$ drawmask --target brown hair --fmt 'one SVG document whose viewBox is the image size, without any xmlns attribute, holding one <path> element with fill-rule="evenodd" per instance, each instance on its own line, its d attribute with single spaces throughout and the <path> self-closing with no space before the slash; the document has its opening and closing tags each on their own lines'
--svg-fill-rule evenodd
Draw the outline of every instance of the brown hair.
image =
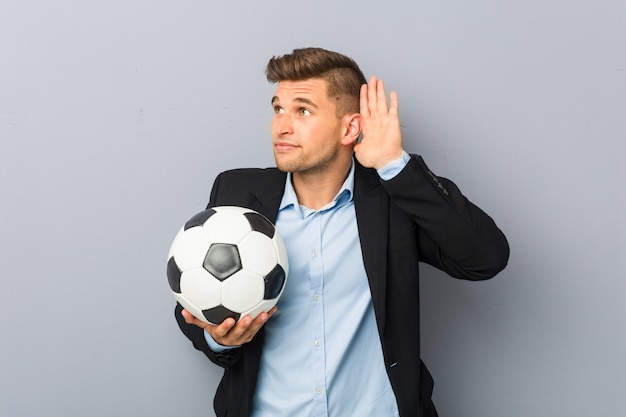
<svg viewBox="0 0 626 417">
<path fill-rule="evenodd" d="M 327 92 L 328 98 L 336 98 L 337 113 L 339 117 L 352 112 L 359 112 L 359 106 L 360 86 L 366 83 L 365 77 L 355 61 L 347 56 L 320 48 L 303 48 L 301 49 L 294 49 L 292 53 L 270 59 L 266 68 L 266 76 L 269 82 L 274 83 L 282 81 L 300 81 L 315 78 L 326 80 L 328 87 Z"/>
</svg>

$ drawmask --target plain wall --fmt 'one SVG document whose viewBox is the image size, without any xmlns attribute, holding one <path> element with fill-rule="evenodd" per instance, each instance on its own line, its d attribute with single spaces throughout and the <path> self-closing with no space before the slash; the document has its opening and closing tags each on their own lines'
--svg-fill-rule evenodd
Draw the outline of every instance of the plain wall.
<svg viewBox="0 0 626 417">
<path fill-rule="evenodd" d="M 626 4 L 623 0 L 439 1 L 319 1 L 310 3 L 283 1 L 61 1 L 1 0 L 0 5 L 0 293 L 0 416 L 212 416 L 212 397 L 222 371 L 196 352 L 178 330 L 173 317 L 174 302 L 165 277 L 166 253 L 177 229 L 187 218 L 205 206 L 214 176 L 225 168 L 273 165 L 269 135 L 271 86 L 264 80 L 264 66 L 269 58 L 303 46 L 322 46 L 354 57 L 367 75 L 377 75 L 399 93 L 405 149 L 422 155 L 435 173 L 453 179 L 470 199 L 488 212 L 505 232 L 513 250 L 508 268 L 493 280 L 474 284 L 455 280 L 424 266 L 422 286 L 423 356 L 436 380 L 434 397 L 441 417 L 626 416 L 626 213 Z"/>
</svg>

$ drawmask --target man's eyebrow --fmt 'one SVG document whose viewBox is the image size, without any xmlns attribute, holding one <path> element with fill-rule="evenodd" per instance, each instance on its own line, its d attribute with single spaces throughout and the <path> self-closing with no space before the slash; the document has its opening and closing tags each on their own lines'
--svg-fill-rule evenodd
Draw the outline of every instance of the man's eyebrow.
<svg viewBox="0 0 626 417">
<path fill-rule="evenodd" d="M 294 101 L 301 103 L 306 104 L 317 109 L 318 107 L 314 102 L 307 98 L 298 98 L 300 97 L 294 99 Z"/>
<path fill-rule="evenodd" d="M 319 108 L 318 107 L 314 102 L 307 98 L 302 97 L 298 97 L 293 100 L 296 102 L 305 104 L 315 108 Z M 274 105 L 281 100 L 276 96 L 273 96 L 271 102 L 272 105 Z"/>
</svg>

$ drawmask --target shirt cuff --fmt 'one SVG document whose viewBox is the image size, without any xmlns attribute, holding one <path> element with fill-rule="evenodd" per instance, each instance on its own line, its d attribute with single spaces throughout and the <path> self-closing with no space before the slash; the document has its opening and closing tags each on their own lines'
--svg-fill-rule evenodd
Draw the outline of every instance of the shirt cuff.
<svg viewBox="0 0 626 417">
<path fill-rule="evenodd" d="M 216 353 L 222 353 L 238 347 L 239 346 L 225 346 L 218 343 L 217 343 L 207 331 L 204 331 L 204 336 L 206 341 L 208 345 L 211 350 L 212 351 Z"/>
<path fill-rule="evenodd" d="M 381 168 L 377 170 L 378 174 L 381 179 L 386 181 L 390 180 L 400 173 L 410 160 L 410 155 L 403 150 L 401 157 L 387 164 Z"/>
</svg>

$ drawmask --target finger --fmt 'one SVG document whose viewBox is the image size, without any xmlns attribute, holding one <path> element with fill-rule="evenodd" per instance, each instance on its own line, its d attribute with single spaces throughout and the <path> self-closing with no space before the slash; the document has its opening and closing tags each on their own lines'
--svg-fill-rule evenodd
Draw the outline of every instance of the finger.
<svg viewBox="0 0 626 417">
<path fill-rule="evenodd" d="M 398 115 L 398 108 L 399 108 L 397 92 L 393 91 L 390 93 L 389 114 L 396 116 Z"/>
<path fill-rule="evenodd" d="M 253 338 L 261 328 L 277 310 L 277 307 L 273 307 L 269 312 L 261 312 L 254 320 L 249 316 L 245 317 L 247 323 L 247 327 L 245 323 L 241 326 L 240 334 L 237 337 L 241 344 L 246 343 L 253 339 Z M 239 332 L 239 329 L 235 330 Z"/>
<path fill-rule="evenodd" d="M 261 312 L 254 320 L 250 319 L 251 321 L 247 328 L 246 328 L 244 332 L 252 336 L 258 332 L 258 331 L 277 310 L 276 305 L 272 309 L 267 312 Z"/>
<path fill-rule="evenodd" d="M 182 309 L 181 313 L 184 319 L 187 324 L 193 324 L 194 318 L 186 309 Z"/>
<path fill-rule="evenodd" d="M 187 310 L 183 309 L 181 313 L 186 323 L 189 324 L 195 325 L 199 327 L 206 327 L 207 324 L 198 319 L 194 316 Z"/>
<path fill-rule="evenodd" d="M 239 320 L 228 332 L 224 337 L 224 340 L 228 340 L 228 345 L 241 345 L 250 341 L 256 333 L 258 331 L 258 327 L 254 323 L 253 319 L 248 315 L 246 315 Z"/>
<path fill-rule="evenodd" d="M 388 113 L 388 106 L 386 94 L 383 80 L 377 80 L 377 87 L 376 91 L 377 95 L 376 97 L 377 111 L 381 113 Z"/>
<path fill-rule="evenodd" d="M 236 321 L 232 318 L 227 318 L 221 323 L 217 326 L 214 326 L 212 334 L 215 338 L 224 338 L 231 330 L 235 325 Z"/>
<path fill-rule="evenodd" d="M 370 114 L 377 112 L 377 80 L 375 76 L 372 76 L 368 84 L 368 107 Z"/>
<path fill-rule="evenodd" d="M 364 84 L 361 86 L 360 93 L 360 112 L 363 117 L 369 117 L 370 113 L 368 106 L 368 84 Z"/>
</svg>

